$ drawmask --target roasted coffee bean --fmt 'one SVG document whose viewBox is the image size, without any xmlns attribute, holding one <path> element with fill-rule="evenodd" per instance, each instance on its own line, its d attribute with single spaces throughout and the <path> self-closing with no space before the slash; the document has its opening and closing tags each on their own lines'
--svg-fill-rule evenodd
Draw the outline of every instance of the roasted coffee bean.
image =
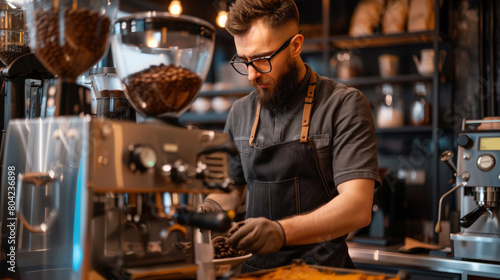
<svg viewBox="0 0 500 280">
<path fill-rule="evenodd" d="M 172 64 L 168 65 L 161 64 L 158 66 L 152 66 L 146 69 L 128 76 L 124 81 L 130 102 L 134 105 L 134 107 L 148 116 L 156 116 L 168 113 L 177 113 L 186 107 L 195 99 L 202 84 L 202 79 L 196 74 L 185 68 L 177 67 Z"/>
<path fill-rule="evenodd" d="M 216 240 L 213 245 L 214 247 L 214 259 L 229 258 L 241 256 L 248 254 L 245 251 L 241 250 L 236 250 L 223 239 L 219 239 L 221 240 Z"/>
<path fill-rule="evenodd" d="M 29 46 L 19 45 L 6 45 L 4 50 L 0 50 L 0 59 L 4 64 L 8 66 L 9 65 L 16 59 L 20 56 L 31 52 L 31 50 Z"/>
<path fill-rule="evenodd" d="M 67 8 L 61 13 L 57 10 L 38 11 L 35 15 L 36 23 L 36 43 L 35 54 L 51 73 L 62 77 L 70 81 L 75 81 L 78 76 L 97 63 L 106 51 L 111 21 L 107 16 L 101 15 L 96 11 L 92 11 L 88 9 L 73 9 Z M 64 38 L 60 38 L 60 31 L 64 30 Z M 60 28 L 60 22 L 64 23 L 64 27 Z"/>
</svg>

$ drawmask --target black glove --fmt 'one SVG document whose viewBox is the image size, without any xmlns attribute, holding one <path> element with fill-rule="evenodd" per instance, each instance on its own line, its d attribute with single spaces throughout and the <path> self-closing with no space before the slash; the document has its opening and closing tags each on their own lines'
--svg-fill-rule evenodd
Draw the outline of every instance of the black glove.
<svg viewBox="0 0 500 280">
<path fill-rule="evenodd" d="M 222 207 L 219 203 L 214 200 L 207 198 L 206 198 L 203 203 L 202 207 L 199 212 L 210 213 L 218 212 L 222 212 L 224 211 Z"/>
<path fill-rule="evenodd" d="M 239 250 L 244 250 L 245 252 L 259 255 L 272 253 L 281 249 L 285 244 L 286 240 L 284 230 L 278 222 L 260 217 L 262 218 L 250 218 L 244 221 L 238 223 L 229 230 L 230 236 L 227 242 Z"/>
</svg>

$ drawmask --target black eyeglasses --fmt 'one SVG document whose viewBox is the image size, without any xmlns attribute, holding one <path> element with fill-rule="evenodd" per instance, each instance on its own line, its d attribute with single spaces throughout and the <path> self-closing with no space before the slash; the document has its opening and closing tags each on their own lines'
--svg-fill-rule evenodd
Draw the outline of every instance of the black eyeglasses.
<svg viewBox="0 0 500 280">
<path fill-rule="evenodd" d="M 239 74 L 243 75 L 248 76 L 248 67 L 251 65 L 257 71 L 261 73 L 268 73 L 272 71 L 271 59 L 288 47 L 291 41 L 296 35 L 294 35 L 287 40 L 282 46 L 273 53 L 271 55 L 257 58 L 250 60 L 252 61 L 246 62 L 241 60 L 237 60 L 238 57 L 236 53 L 229 62 L 232 66 Z M 297 35 L 302 32 L 300 30 Z"/>
</svg>

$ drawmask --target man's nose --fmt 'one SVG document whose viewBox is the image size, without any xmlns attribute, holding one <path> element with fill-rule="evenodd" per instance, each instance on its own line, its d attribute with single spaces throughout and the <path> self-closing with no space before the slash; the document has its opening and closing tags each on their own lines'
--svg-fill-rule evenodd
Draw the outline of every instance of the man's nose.
<svg viewBox="0 0 500 280">
<path fill-rule="evenodd" d="M 262 74 L 263 73 L 261 73 L 255 69 L 253 65 L 251 65 L 247 68 L 248 74 L 248 79 L 250 82 L 255 80 L 259 78 Z"/>
</svg>

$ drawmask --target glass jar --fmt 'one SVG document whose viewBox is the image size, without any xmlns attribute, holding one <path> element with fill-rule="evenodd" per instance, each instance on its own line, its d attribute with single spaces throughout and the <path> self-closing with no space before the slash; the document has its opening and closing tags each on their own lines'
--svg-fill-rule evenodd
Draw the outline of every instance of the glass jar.
<svg viewBox="0 0 500 280">
<path fill-rule="evenodd" d="M 411 125 L 415 126 L 430 125 L 431 121 L 431 105 L 430 101 L 431 95 L 431 87 L 430 83 L 422 82 L 416 82 L 413 88 L 413 97 L 411 102 L 410 111 L 410 121 Z"/>
<path fill-rule="evenodd" d="M 395 85 L 387 84 L 383 84 L 381 88 L 382 95 L 382 99 L 377 108 L 377 124 L 378 128 L 389 128 L 400 127 L 404 125 L 404 105 L 403 101 L 400 97 L 400 87 Z"/>
<path fill-rule="evenodd" d="M 343 52 L 338 52 L 336 56 L 336 60 L 330 62 L 333 66 L 334 64 L 336 68 L 337 77 L 340 79 L 348 79 L 352 78 L 357 77 L 361 74 L 362 70 L 362 61 L 359 55 L 354 54 L 352 51 L 347 51 Z"/>
</svg>

